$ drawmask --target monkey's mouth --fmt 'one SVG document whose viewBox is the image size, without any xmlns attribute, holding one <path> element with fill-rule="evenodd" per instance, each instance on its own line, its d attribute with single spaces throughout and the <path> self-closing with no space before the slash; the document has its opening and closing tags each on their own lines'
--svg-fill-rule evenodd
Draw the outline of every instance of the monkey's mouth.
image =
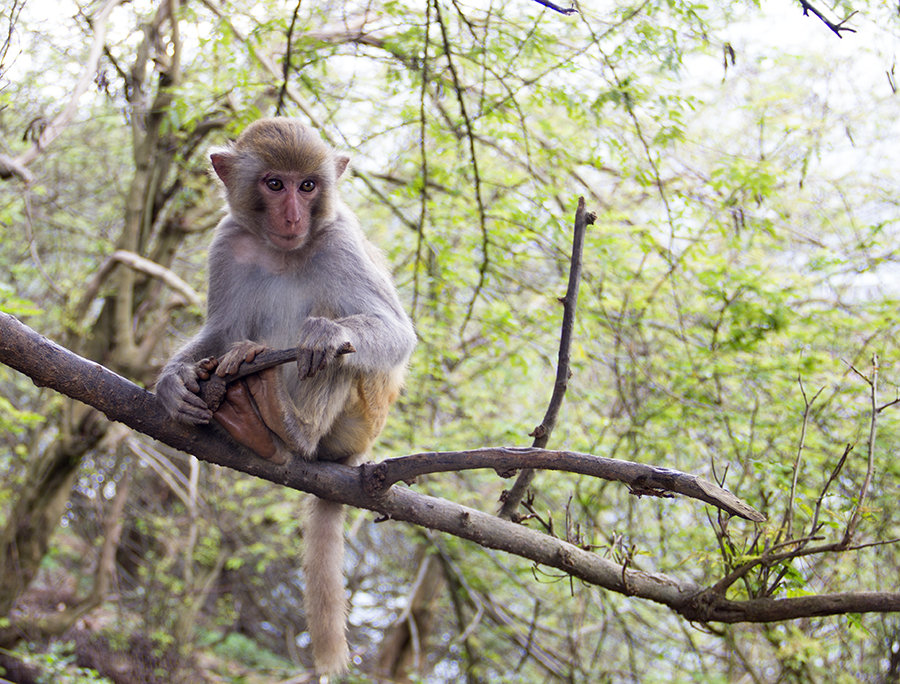
<svg viewBox="0 0 900 684">
<path fill-rule="evenodd" d="M 294 233 L 280 233 L 272 231 L 267 231 L 267 235 L 271 243 L 278 248 L 286 250 L 291 250 L 297 248 L 304 242 L 306 235 L 304 232 Z"/>
</svg>

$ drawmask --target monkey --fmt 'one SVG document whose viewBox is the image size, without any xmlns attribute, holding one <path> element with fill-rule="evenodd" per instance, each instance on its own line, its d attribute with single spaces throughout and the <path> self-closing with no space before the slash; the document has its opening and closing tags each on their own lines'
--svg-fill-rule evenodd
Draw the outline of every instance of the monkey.
<svg viewBox="0 0 900 684">
<path fill-rule="evenodd" d="M 404 311 L 381 254 L 364 236 L 356 217 L 338 196 L 337 182 L 347 168 L 349 157 L 339 154 L 313 130 L 294 118 L 274 117 L 253 122 L 232 144 L 210 151 L 212 170 L 224 188 L 227 213 L 217 226 L 208 255 L 208 298 L 206 319 L 200 331 L 164 365 L 156 384 L 156 394 L 171 418 L 190 425 L 217 423 L 236 441 L 258 456 L 282 464 L 292 457 L 356 465 L 365 458 L 385 423 L 389 406 L 397 399 L 416 339 L 413 324 Z M 327 675 L 345 671 L 349 663 L 346 627 L 347 604 L 343 583 L 343 506 L 313 497 L 304 524 L 305 607 L 317 673 Z M 199 396 L 199 381 L 214 372 L 225 379 L 266 348 L 298 347 L 297 361 L 229 383 L 223 404 L 214 414 Z"/>
</svg>

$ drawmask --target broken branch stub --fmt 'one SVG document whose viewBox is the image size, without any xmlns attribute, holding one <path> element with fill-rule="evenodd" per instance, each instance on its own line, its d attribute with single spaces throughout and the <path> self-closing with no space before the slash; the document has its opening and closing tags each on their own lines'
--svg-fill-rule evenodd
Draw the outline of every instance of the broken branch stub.
<svg viewBox="0 0 900 684">
<path fill-rule="evenodd" d="M 273 367 L 298 360 L 299 347 L 279 350 L 267 349 L 257 354 L 253 361 L 242 363 L 238 371 L 226 377 L 218 376 L 210 371 L 216 366 L 213 359 L 204 359 L 201 363 L 206 371 L 211 373 L 208 378 L 199 380 L 200 388 L 199 395 L 213 412 L 217 411 L 225 397 L 227 385 L 235 381 Z M 336 355 L 340 356 L 351 353 L 356 351 L 352 344 L 347 341 L 337 350 Z"/>
</svg>

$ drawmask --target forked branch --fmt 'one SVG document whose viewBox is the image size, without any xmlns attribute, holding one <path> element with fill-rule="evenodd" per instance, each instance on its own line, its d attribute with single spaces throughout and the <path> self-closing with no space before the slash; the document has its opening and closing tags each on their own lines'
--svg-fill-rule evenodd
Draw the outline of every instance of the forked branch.
<svg viewBox="0 0 900 684">
<path fill-rule="evenodd" d="M 37 385 L 50 387 L 106 413 L 107 417 L 201 459 L 253 475 L 330 500 L 378 512 L 383 518 L 405 521 L 458 536 L 488 548 L 506 551 L 545 566 L 556 568 L 601 588 L 663 604 L 690 620 L 728 622 L 772 621 L 853 612 L 900 612 L 900 593 L 883 592 L 873 593 L 856 592 L 787 599 L 729 600 L 713 588 L 705 589 L 688 580 L 660 573 L 645 572 L 621 565 L 581 547 L 475 509 L 414 492 L 406 486 L 379 486 L 377 465 L 354 468 L 330 462 L 311 462 L 296 458 L 281 466 L 246 454 L 218 430 L 208 427 L 189 427 L 170 420 L 155 396 L 124 378 L 53 343 L 7 314 L 0 313 L 0 362 L 28 375 Z M 430 458 L 423 455 L 409 458 L 405 473 L 425 472 L 416 462 Z M 467 459 L 479 456 L 477 452 L 460 452 Z"/>
</svg>

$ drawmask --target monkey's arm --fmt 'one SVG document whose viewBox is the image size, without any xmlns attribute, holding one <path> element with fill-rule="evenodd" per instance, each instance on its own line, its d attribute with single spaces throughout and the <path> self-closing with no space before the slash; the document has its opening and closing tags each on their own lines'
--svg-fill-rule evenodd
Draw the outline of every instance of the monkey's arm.
<svg viewBox="0 0 900 684">
<path fill-rule="evenodd" d="M 334 322 L 348 331 L 347 340 L 356 349 L 356 353 L 344 359 L 345 365 L 366 372 L 386 372 L 405 365 L 416 343 L 416 336 L 411 323 L 399 307 L 399 303 L 394 307 L 385 302 L 379 302 L 370 313 L 355 314 L 338 318 Z"/>
<path fill-rule="evenodd" d="M 341 359 L 342 366 L 365 373 L 383 373 L 404 367 L 416 343 L 415 331 L 401 304 L 390 275 L 376 249 L 367 241 L 351 215 L 342 228 L 329 235 L 330 240 L 317 258 L 317 263 L 328 264 L 328 273 L 315 279 L 313 300 L 315 305 L 301 327 L 298 343 L 315 347 L 335 349 L 348 341 L 356 352 Z"/>
<path fill-rule="evenodd" d="M 199 395 L 200 381 L 209 379 L 209 368 L 202 365 L 201 361 L 205 358 L 213 355 L 214 351 L 205 328 L 199 334 L 173 356 L 164 367 L 157 380 L 155 390 L 158 397 L 171 417 L 181 422 L 192 424 L 207 424 L 212 417 L 213 412 Z"/>
</svg>

